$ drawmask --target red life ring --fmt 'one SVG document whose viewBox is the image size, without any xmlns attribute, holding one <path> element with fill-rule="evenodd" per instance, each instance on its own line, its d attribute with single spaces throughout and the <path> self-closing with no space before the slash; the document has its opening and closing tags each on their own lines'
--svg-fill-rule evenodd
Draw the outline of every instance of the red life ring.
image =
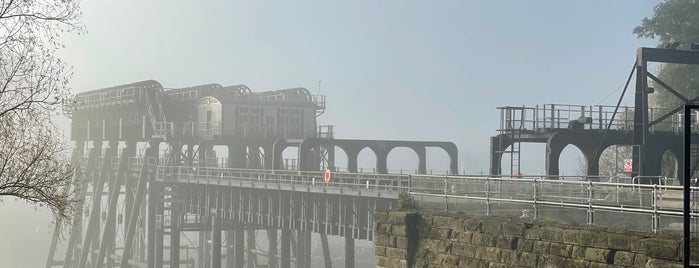
<svg viewBox="0 0 699 268">
<path fill-rule="evenodd" d="M 326 169 L 324 173 L 324 181 L 327 183 L 331 181 L 332 175 L 332 174 L 330 169 Z"/>
</svg>

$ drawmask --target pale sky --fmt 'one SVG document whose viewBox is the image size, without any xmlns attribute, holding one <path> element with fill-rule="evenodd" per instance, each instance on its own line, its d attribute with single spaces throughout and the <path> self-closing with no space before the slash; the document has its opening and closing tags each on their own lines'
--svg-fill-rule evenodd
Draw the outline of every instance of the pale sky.
<svg viewBox="0 0 699 268">
<path fill-rule="evenodd" d="M 198 1 L 84 1 L 82 6 L 87 33 L 79 36 L 70 34 L 62 36 L 67 47 L 60 52 L 75 72 L 71 85 L 77 92 L 150 79 L 158 80 L 164 87 L 175 88 L 211 83 L 226 85 L 245 84 L 255 92 L 304 86 L 313 92 L 328 95 L 328 110 L 318 120 L 320 124 L 335 125 L 336 137 L 358 139 L 438 140 L 455 142 L 460 150 L 460 169 L 475 173 L 488 171 L 489 137 L 495 135 L 499 116 L 496 107 L 557 103 L 591 105 L 615 103 L 634 60 L 637 46 L 655 46 L 655 40 L 638 40 L 630 33 L 643 17 L 650 16 L 658 0 L 576 1 L 545 0 L 539 1 L 286 1 L 211 1 L 204 4 Z M 0 249 L 11 247 L 32 252 L 33 258 L 21 259 L 19 255 L 0 256 L 0 267 L 41 267 L 44 263 L 50 234 L 47 220 L 38 224 L 11 226 L 18 233 L 25 228 L 45 234 L 47 243 L 39 245 L 21 241 L 1 241 Z M 543 173 L 543 146 L 532 153 L 523 152 L 528 159 L 521 168 L 524 173 Z M 390 170 L 413 167 L 403 162 L 416 161 L 414 156 L 399 154 L 389 165 Z M 435 160 L 428 163 L 428 169 L 445 170 L 448 165 L 438 153 Z M 15 206 L 7 202 L 0 205 L 0 215 L 8 215 Z M 624 103 L 633 104 L 630 94 Z"/>
</svg>

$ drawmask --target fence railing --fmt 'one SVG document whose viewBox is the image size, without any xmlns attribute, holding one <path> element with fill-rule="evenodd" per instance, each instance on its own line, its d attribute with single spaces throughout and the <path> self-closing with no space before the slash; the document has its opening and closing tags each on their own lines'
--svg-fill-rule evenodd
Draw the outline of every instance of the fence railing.
<svg viewBox="0 0 699 268">
<path fill-rule="evenodd" d="M 341 194 L 362 196 L 368 194 L 396 199 L 400 192 L 408 192 L 416 201 L 420 208 L 457 211 L 465 211 L 476 214 L 524 217 L 536 219 L 545 218 L 582 224 L 656 232 L 660 230 L 678 228 L 682 221 L 682 186 L 619 183 L 544 179 L 476 177 L 468 176 L 452 176 L 352 173 L 334 172 L 328 182 L 324 182 L 325 173 L 278 170 L 238 169 L 208 167 L 158 166 L 156 170 L 157 180 L 164 181 L 226 185 L 234 186 L 274 188 L 290 186 L 296 190 L 308 191 L 333 189 Z M 699 213 L 693 212 L 695 218 Z"/>
</svg>

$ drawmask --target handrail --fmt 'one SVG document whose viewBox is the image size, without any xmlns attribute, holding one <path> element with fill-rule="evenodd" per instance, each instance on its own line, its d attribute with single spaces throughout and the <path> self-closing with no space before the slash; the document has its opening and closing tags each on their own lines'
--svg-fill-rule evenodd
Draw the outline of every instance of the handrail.
<svg viewBox="0 0 699 268">
<path fill-rule="evenodd" d="M 399 193 L 406 192 L 413 196 L 430 199 L 437 204 L 441 203 L 444 210 L 454 210 L 453 203 L 459 200 L 472 200 L 486 203 L 486 214 L 492 214 L 491 204 L 501 203 L 524 204 L 532 205 L 536 219 L 542 206 L 553 206 L 566 208 L 587 210 L 587 224 L 592 225 L 600 224 L 594 214 L 598 211 L 612 211 L 642 214 L 652 216 L 652 231 L 660 231 L 660 222 L 658 218 L 663 216 L 676 217 L 682 216 L 682 207 L 677 205 L 672 194 L 681 193 L 682 187 L 663 184 L 645 184 L 560 180 L 533 178 L 508 178 L 469 176 L 411 174 L 382 174 L 334 172 L 332 181 L 327 183 L 323 182 L 323 172 L 317 171 L 266 170 L 258 169 L 242 169 L 190 166 L 158 166 L 156 170 L 156 179 L 165 182 L 179 182 L 199 184 L 265 188 L 312 192 L 322 192 L 346 195 L 363 196 L 367 195 L 391 198 L 397 198 Z M 694 191 L 699 192 L 699 187 L 690 187 Z M 624 197 L 629 193 L 634 194 L 632 198 Z M 699 213 L 693 212 L 692 216 L 699 217 Z"/>
</svg>

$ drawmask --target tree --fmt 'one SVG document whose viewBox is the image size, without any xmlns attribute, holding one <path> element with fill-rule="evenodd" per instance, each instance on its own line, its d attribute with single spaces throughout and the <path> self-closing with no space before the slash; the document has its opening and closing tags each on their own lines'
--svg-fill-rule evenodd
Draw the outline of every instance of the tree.
<svg viewBox="0 0 699 268">
<path fill-rule="evenodd" d="M 658 40 L 658 47 L 662 47 L 673 42 L 681 43 L 679 49 L 688 49 L 690 44 L 699 42 L 699 1 L 693 0 L 667 0 L 656 5 L 651 18 L 646 17 L 641 20 L 641 24 L 633 29 L 633 33 L 639 38 L 650 38 Z M 667 64 L 660 64 L 656 76 L 665 83 L 689 99 L 699 96 L 699 65 Z M 655 92 L 649 96 L 649 103 L 651 107 L 662 109 L 672 109 L 684 103 L 659 85 L 654 84 Z M 676 158 L 668 155 L 663 155 L 663 175 L 669 175 L 674 176 Z M 663 130 L 671 130 L 674 126 L 667 124 L 658 127 Z M 663 123 L 668 123 L 672 120 L 667 120 Z"/>
<path fill-rule="evenodd" d="M 80 22 L 81 13 L 77 2 L 69 0 L 36 0 L 32 1 L 0 0 L 0 197 L 11 196 L 25 200 L 38 206 L 46 206 L 51 210 L 57 224 L 67 223 L 74 210 L 74 190 L 71 186 L 73 170 L 67 160 L 67 144 L 62 137 L 58 128 L 51 119 L 68 102 L 72 99 L 69 94 L 68 81 L 70 75 L 65 64 L 56 55 L 56 51 L 62 46 L 58 39 L 62 32 L 82 32 L 83 28 Z"/>
</svg>

